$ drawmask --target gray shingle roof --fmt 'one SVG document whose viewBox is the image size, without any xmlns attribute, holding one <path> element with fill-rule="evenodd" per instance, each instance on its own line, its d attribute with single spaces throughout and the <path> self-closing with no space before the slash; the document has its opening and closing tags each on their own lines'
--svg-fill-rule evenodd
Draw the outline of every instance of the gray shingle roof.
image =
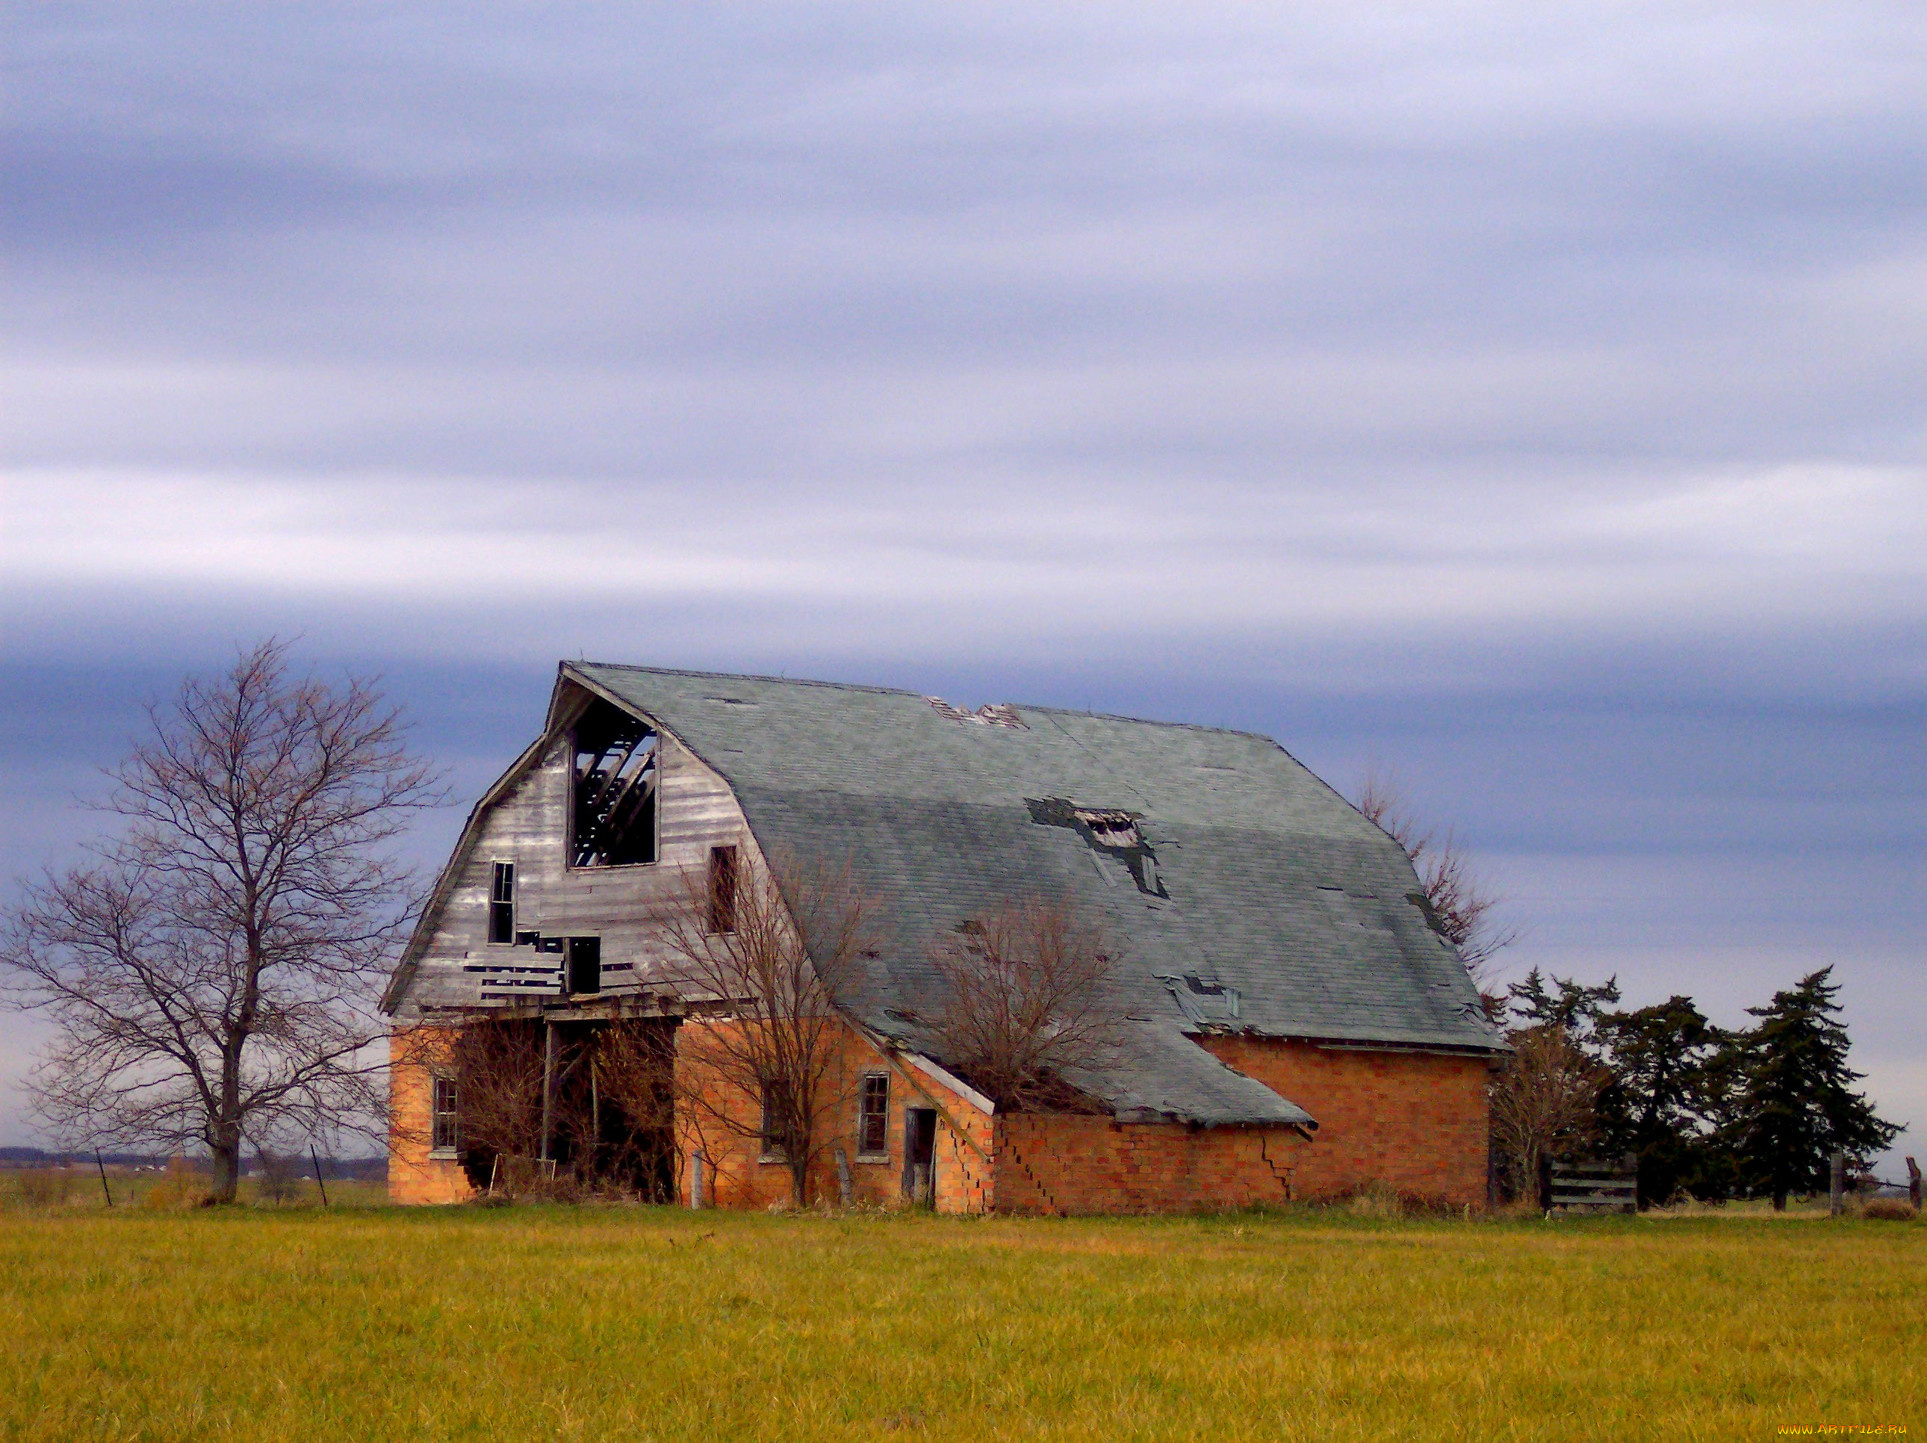
<svg viewBox="0 0 1927 1443">
<path fill-rule="evenodd" d="M 849 860 L 861 888 L 880 905 L 881 954 L 840 1000 L 868 1027 L 916 1046 L 928 1042 L 913 1019 L 936 1011 L 939 984 L 928 959 L 932 938 L 1012 897 L 1040 891 L 1068 895 L 1122 944 L 1115 1000 L 1133 1020 L 1124 1057 L 1102 1077 L 1075 1079 L 1123 1114 L 1156 1114 L 1206 1124 L 1307 1121 L 1300 1108 L 1219 1063 L 1186 1036 L 1214 1029 L 1287 1037 L 1487 1050 L 1501 1045 L 1480 1016 L 1477 995 L 1454 951 L 1426 923 L 1412 866 L 1395 843 L 1270 739 L 1251 734 L 1025 706 L 1014 709 L 1021 727 L 957 719 L 914 692 L 575 662 L 563 668 L 656 718 L 730 782 L 766 851 Z M 1136 813 L 1161 896 L 1144 891 L 1121 859 L 1069 825 L 1052 824 L 1052 802 Z"/>
</svg>

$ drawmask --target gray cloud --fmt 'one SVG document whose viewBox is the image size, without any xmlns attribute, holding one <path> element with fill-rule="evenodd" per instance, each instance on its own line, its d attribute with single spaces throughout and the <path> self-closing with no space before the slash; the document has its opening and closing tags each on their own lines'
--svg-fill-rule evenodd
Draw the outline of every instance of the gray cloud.
<svg viewBox="0 0 1927 1443">
<path fill-rule="evenodd" d="M 1426 807 L 1462 823 L 1521 912 L 1527 961 L 1696 990 L 1729 1013 L 1805 968 L 1837 960 L 1893 1111 L 1927 1117 L 1919 1021 L 1927 665 L 1927 37 L 1911 4 L 1263 7 L 471 6 L 462 9 L 34 6 L 11 15 L 0 224 L 10 280 L 0 351 L 7 410 L 0 582 L 7 861 L 18 871 L 84 830 L 61 800 L 115 752 L 136 695 L 264 630 L 303 634 L 317 657 L 385 666 L 469 788 L 521 743 L 559 654 L 796 672 L 1230 723 L 1275 733 L 1342 784 L 1374 759 L 1403 769 Z"/>
</svg>

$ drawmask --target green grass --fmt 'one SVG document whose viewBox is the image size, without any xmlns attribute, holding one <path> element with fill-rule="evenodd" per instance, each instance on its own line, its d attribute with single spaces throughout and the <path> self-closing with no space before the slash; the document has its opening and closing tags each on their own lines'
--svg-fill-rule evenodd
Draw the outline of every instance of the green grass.
<svg viewBox="0 0 1927 1443">
<path fill-rule="evenodd" d="M 1381 1221 L 1328 1212 L 1148 1220 L 958 1220 L 919 1216 L 787 1217 L 630 1209 L 81 1209 L 0 1212 L 0 1437 L 28 1439 L 859 1439 L 891 1437 L 1111 1439 L 1770 1437 L 1783 1424 L 1927 1425 L 1927 1225 L 1819 1220 L 1641 1219 L 1544 1222 Z"/>
</svg>

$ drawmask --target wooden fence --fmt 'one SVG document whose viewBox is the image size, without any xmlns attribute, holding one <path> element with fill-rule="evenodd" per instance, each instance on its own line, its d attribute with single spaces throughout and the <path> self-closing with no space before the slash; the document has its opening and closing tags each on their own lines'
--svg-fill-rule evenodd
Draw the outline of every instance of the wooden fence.
<svg viewBox="0 0 1927 1443">
<path fill-rule="evenodd" d="M 1600 1162 L 1542 1159 L 1539 1186 L 1541 1210 L 1589 1213 L 1608 1212 L 1634 1213 L 1638 1207 L 1637 1159 L 1630 1154 L 1616 1161 Z"/>
</svg>

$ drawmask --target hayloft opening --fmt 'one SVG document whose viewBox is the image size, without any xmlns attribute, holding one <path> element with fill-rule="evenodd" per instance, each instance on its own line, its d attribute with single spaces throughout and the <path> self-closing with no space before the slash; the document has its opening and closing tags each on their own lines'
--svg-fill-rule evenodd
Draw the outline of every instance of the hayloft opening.
<svg viewBox="0 0 1927 1443">
<path fill-rule="evenodd" d="M 659 736 L 646 723 L 604 702 L 595 702 L 574 729 L 574 796 L 570 851 L 571 865 L 580 867 L 651 864 L 658 860 L 658 828 Z"/>
</svg>

